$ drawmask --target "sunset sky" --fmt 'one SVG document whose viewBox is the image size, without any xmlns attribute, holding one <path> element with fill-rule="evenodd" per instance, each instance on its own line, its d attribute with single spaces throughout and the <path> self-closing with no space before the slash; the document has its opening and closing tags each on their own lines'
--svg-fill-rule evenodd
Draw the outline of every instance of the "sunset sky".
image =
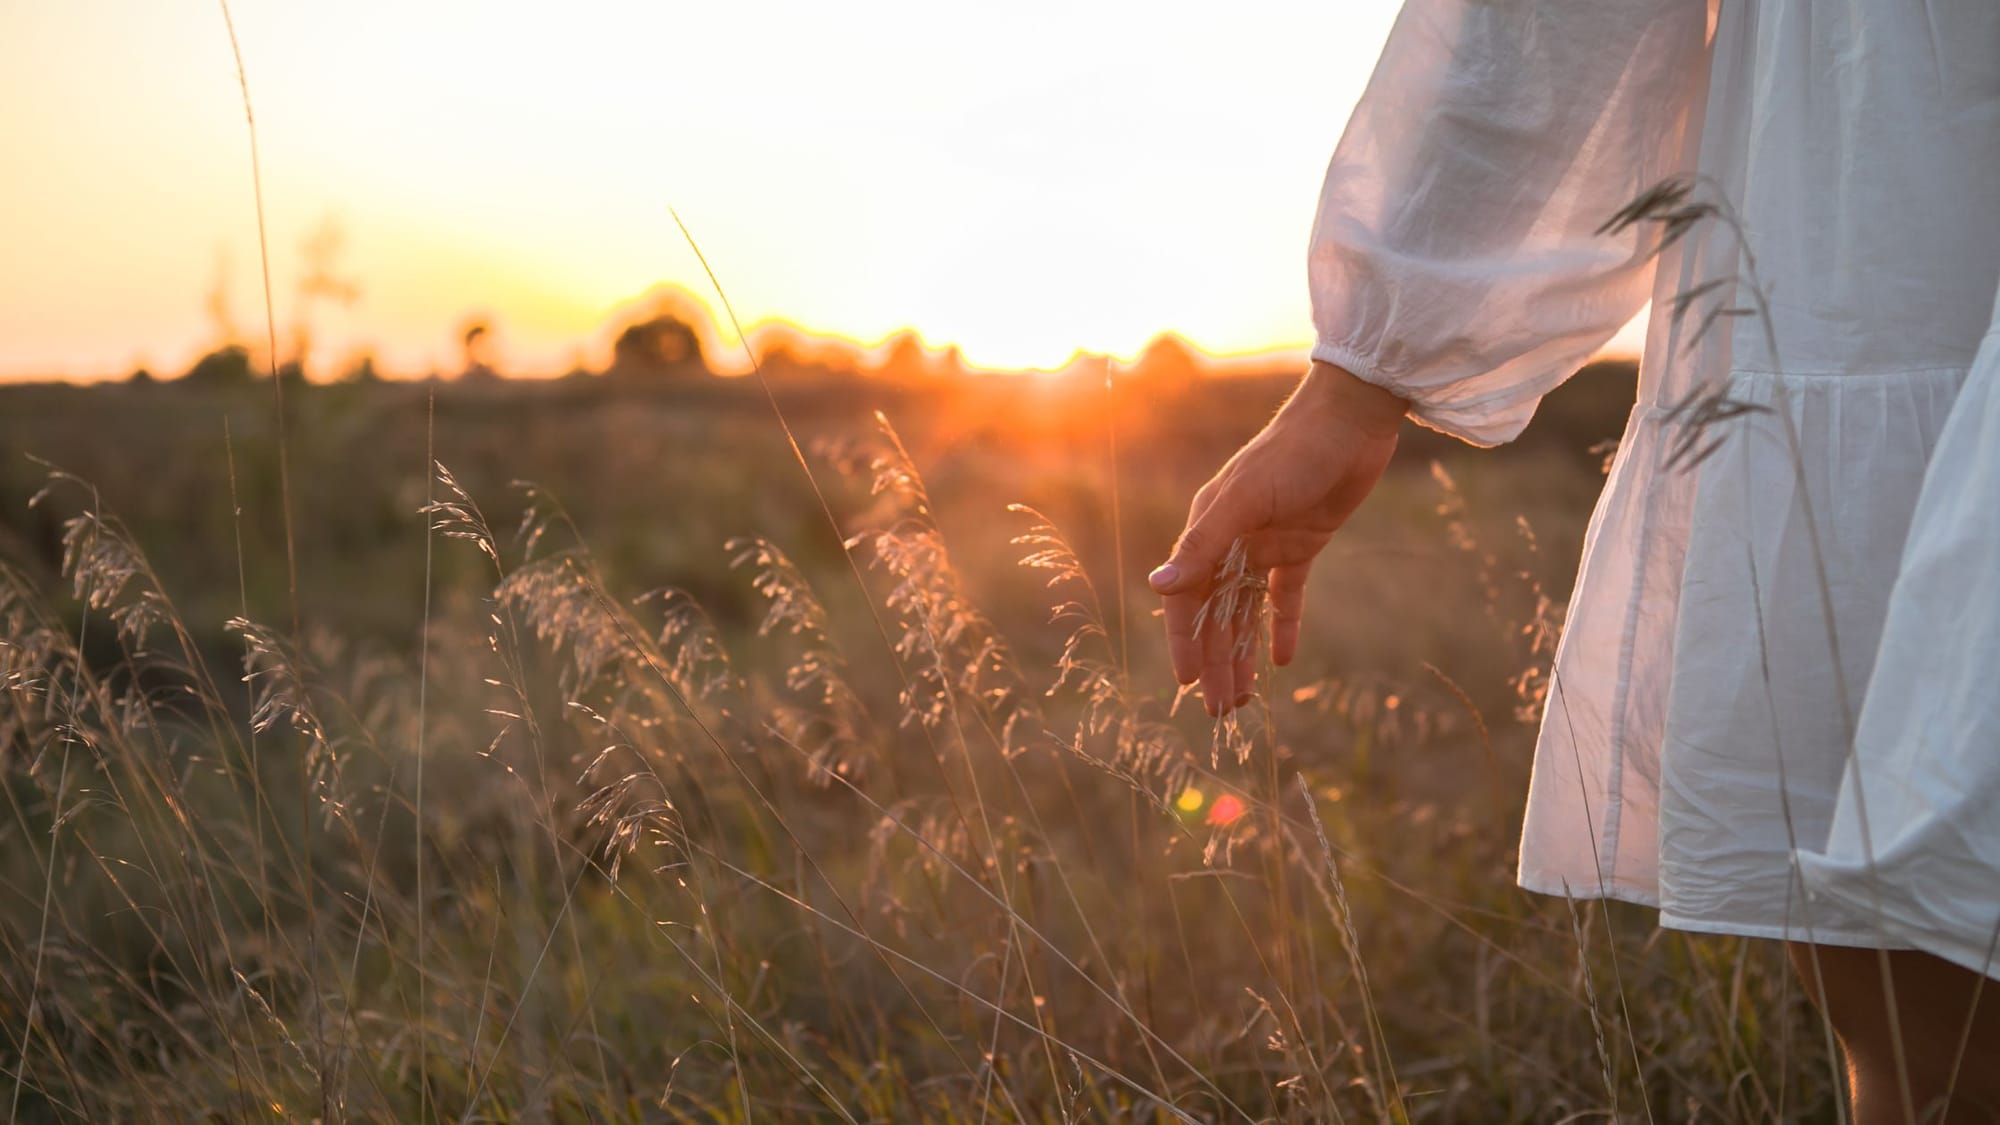
<svg viewBox="0 0 2000 1125">
<path fill-rule="evenodd" d="M 324 298 L 305 308 L 320 374 L 372 349 L 391 373 L 457 369 L 459 328 L 472 315 L 492 318 L 502 367 L 552 373 L 602 354 L 606 316 L 659 283 L 708 290 L 667 212 L 673 205 L 698 236 L 746 322 L 778 317 L 870 343 L 906 326 L 986 367 L 1059 366 L 1079 348 L 1128 356 L 1166 329 L 1219 353 L 1303 346 L 1310 337 L 1302 255 L 1322 170 L 1395 11 L 1391 0 L 1202 4 L 1031 2 L 975 7 L 914 0 L 815 3 L 600 0 L 536 5 L 455 0 L 237 1 L 233 9 L 258 116 L 280 340 L 300 318 L 305 243 L 318 236 L 334 278 L 357 287 L 352 304 Z M 177 373 L 229 328 L 248 340 L 263 338 L 256 230 L 242 101 L 219 7 L 205 1 L 12 0 L 0 15 L 0 377 L 121 374 L 140 364 Z"/>
</svg>

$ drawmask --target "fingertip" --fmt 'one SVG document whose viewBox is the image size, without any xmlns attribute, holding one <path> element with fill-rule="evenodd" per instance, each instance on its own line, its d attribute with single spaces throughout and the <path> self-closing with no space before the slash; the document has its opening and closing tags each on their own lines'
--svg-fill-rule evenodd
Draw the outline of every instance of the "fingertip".
<svg viewBox="0 0 2000 1125">
<path fill-rule="evenodd" d="M 1295 657 L 1300 637 L 1300 630 L 1296 621 L 1279 620 L 1274 624 L 1271 637 L 1271 651 L 1273 664 L 1280 667 L 1289 666 Z"/>
<path fill-rule="evenodd" d="M 1202 679 L 1201 693 L 1205 710 L 1210 717 L 1219 717 L 1228 710 L 1228 700 L 1233 697 L 1234 687 L 1226 670 L 1218 674 L 1211 669 Z"/>
<path fill-rule="evenodd" d="M 1169 597 L 1197 593 L 1198 577 L 1206 571 L 1187 560 L 1166 562 L 1149 576 L 1149 583 L 1156 593 Z"/>
</svg>

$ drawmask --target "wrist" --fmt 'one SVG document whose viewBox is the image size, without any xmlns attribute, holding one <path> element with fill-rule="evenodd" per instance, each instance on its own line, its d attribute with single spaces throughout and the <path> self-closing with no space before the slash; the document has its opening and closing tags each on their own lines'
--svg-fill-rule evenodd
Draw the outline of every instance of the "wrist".
<svg viewBox="0 0 2000 1125">
<path fill-rule="evenodd" d="M 1347 369 L 1315 359 L 1295 395 L 1369 432 L 1390 435 L 1397 433 L 1410 407 L 1409 401 L 1382 387 L 1363 380 Z"/>
</svg>

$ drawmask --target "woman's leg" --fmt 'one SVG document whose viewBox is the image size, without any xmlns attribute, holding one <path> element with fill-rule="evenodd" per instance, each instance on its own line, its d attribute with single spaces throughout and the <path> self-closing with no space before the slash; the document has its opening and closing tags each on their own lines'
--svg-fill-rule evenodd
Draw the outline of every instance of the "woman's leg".
<svg viewBox="0 0 2000 1125">
<path fill-rule="evenodd" d="M 1912 1125 L 1906 1112 L 1905 1089 L 1918 1124 L 1947 1121 L 1961 1125 L 2000 1125 L 2000 983 L 1928 954 L 1791 943 L 1789 952 L 1809 994 L 1827 1016 L 1843 1048 L 1853 1097 L 1853 1125 Z M 1884 958 L 1894 998 L 1893 1024 L 1884 976 Z M 1895 1033 L 1901 1032 L 1900 1067 Z"/>
</svg>

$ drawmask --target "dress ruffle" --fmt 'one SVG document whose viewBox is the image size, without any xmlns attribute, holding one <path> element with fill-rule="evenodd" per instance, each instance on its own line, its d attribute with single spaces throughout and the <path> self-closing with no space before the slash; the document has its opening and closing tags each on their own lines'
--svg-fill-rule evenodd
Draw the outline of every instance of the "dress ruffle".
<svg viewBox="0 0 2000 1125">
<path fill-rule="evenodd" d="M 1874 930 L 1835 903 L 1808 903 L 1795 878 L 1791 853 L 1825 842 L 1856 717 L 1868 684 L 1911 513 L 1965 370 L 1936 368 L 1866 375 L 1798 376 L 1736 371 L 1720 392 L 1737 413 L 1692 434 L 1684 417 L 1656 407 L 1637 412 L 1588 536 L 1585 561 L 1557 662 L 1523 834 L 1521 885 L 1540 891 L 1602 894 L 1659 906 L 1664 924 L 1679 928 L 1854 945 L 1876 944 Z M 1706 451 L 1699 464 L 1668 465 L 1677 448 Z"/>
<path fill-rule="evenodd" d="M 1936 450 L 1892 593 L 1879 656 L 1825 841 L 1802 849 L 1798 859 L 1815 908 L 1860 918 L 1882 945 L 1912 945 L 1982 973 L 1994 974 L 2000 922 L 2000 664 L 2000 334 L 1990 334 Z"/>
</svg>

